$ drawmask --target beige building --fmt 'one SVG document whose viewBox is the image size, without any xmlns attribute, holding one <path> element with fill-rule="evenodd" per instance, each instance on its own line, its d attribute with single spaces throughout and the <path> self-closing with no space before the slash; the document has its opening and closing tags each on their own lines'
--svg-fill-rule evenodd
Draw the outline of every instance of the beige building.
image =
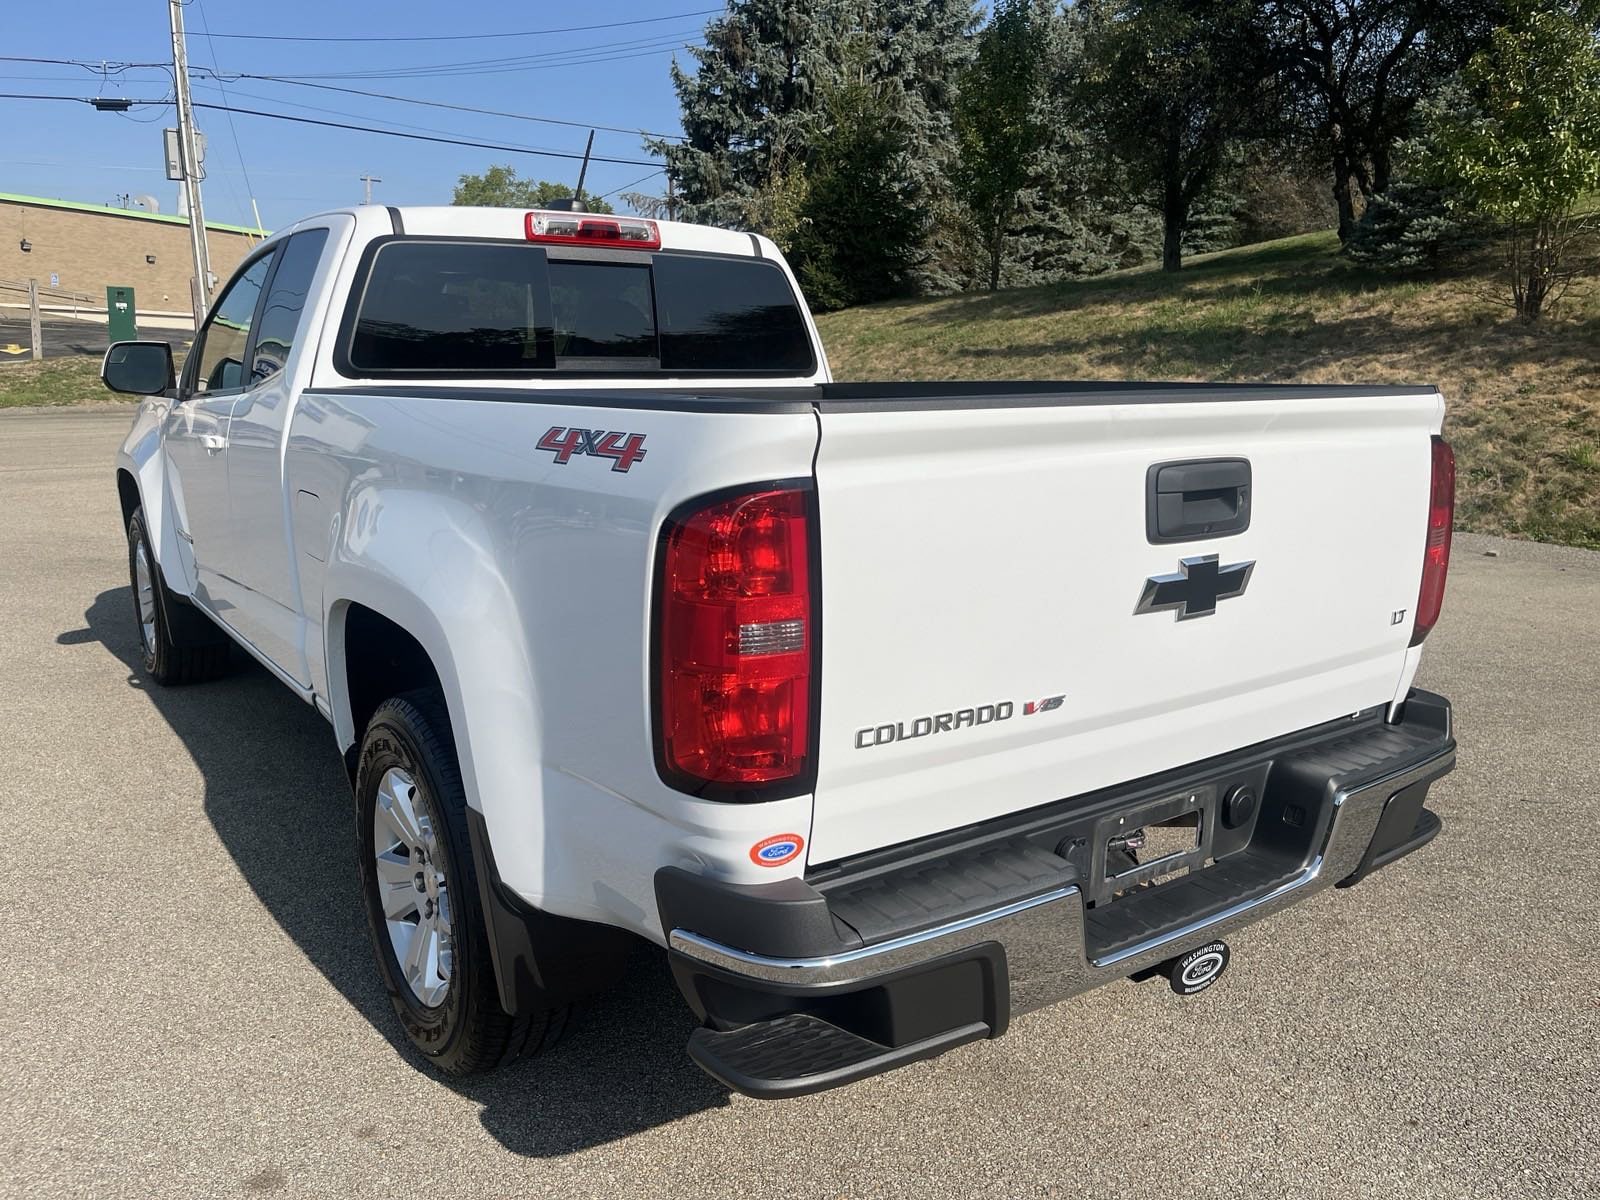
<svg viewBox="0 0 1600 1200">
<path fill-rule="evenodd" d="M 139 312 L 189 315 L 192 260 L 187 217 L 5 193 L 0 193 L 0 282 L 13 283 L 37 279 L 43 300 L 50 303 L 52 292 L 82 293 L 103 308 L 107 286 L 133 286 Z M 239 226 L 207 221 L 206 225 L 212 272 L 224 282 L 251 247 L 263 240 L 264 233 Z"/>
</svg>

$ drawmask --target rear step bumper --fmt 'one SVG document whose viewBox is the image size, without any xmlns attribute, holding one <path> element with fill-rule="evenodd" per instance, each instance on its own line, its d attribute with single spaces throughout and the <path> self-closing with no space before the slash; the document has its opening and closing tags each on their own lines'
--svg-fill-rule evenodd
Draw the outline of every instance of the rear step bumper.
<svg viewBox="0 0 1600 1200">
<path fill-rule="evenodd" d="M 822 870 L 805 879 L 758 886 L 725 884 L 666 867 L 655 880 L 675 978 L 704 1025 L 691 1036 L 688 1053 L 704 1069 L 737 1091 L 769 1099 L 828 1089 L 1006 1031 L 1010 1016 L 1146 970 L 1331 886 L 1352 884 L 1432 840 L 1441 822 L 1422 806 L 1429 784 L 1454 767 L 1455 749 L 1447 700 L 1413 690 L 1397 724 L 1384 723 L 1380 709 L 1175 772 Z M 1119 826 L 1152 823 L 1180 810 L 1195 812 L 1200 835 L 1188 875 L 1150 887 L 1151 870 L 1107 876 L 1105 840 Z M 1259 798 L 1248 821 L 1225 809 L 1224 798 L 1239 786 L 1254 786 Z"/>
</svg>

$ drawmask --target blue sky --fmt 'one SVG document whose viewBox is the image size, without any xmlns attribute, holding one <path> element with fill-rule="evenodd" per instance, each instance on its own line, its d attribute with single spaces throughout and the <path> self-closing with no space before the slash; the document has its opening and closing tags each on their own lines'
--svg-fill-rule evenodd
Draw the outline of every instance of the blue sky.
<svg viewBox="0 0 1600 1200">
<path fill-rule="evenodd" d="M 194 101 L 505 145 L 581 154 L 590 122 L 632 130 L 679 133 L 678 108 L 667 71 L 674 53 L 687 68 L 694 60 L 681 46 L 698 40 L 714 0 L 592 0 L 572 5 L 353 0 L 191 0 L 185 10 L 191 69 L 214 68 L 225 78 L 241 73 L 303 77 L 298 85 L 254 78 L 224 83 L 196 74 Z M 249 224 L 252 193 L 269 230 L 313 211 L 360 202 L 363 174 L 375 175 L 374 201 L 398 204 L 447 203 L 458 175 L 509 162 L 521 176 L 576 182 L 578 161 L 423 142 L 238 115 L 197 109 L 197 123 L 207 137 L 205 203 L 207 219 Z M 0 143 L 0 191 L 112 204 L 121 193 L 154 195 L 162 212 L 176 212 L 178 185 L 164 178 L 160 129 L 175 124 L 172 107 L 136 107 L 127 114 L 100 113 L 86 105 L 0 99 L 6 136 Z M 170 59 L 166 4 L 160 0 L 57 0 L 53 3 L 8 4 L 0 55 L 148 64 Z M 170 97 L 171 73 L 151 66 L 103 75 L 77 67 L 0 60 L 0 92 L 155 99 Z M 658 173 L 631 188 L 652 166 L 592 162 L 585 191 L 594 195 L 620 189 L 660 193 L 665 183 Z M 579 123 L 574 127 L 375 99 L 329 88 L 344 88 Z M 650 162 L 636 132 L 596 132 L 594 155 Z M 416 41 L 301 42 L 218 36 L 225 33 L 281 37 L 424 38 Z M 530 36 L 475 37 L 526 31 Z"/>
</svg>

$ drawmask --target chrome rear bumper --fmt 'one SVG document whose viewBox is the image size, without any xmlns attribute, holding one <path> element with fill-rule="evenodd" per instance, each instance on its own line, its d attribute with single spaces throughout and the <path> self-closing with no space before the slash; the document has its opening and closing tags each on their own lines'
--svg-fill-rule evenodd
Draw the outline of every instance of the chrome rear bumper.
<svg viewBox="0 0 1600 1200">
<path fill-rule="evenodd" d="M 883 942 L 824 957 L 797 958 L 768 956 L 723 945 L 684 928 L 671 930 L 669 947 L 689 958 L 737 976 L 790 987 L 833 989 L 866 983 L 875 977 L 934 961 L 989 942 L 1004 947 L 1012 1013 L 1026 1011 L 1127 976 L 1163 962 L 1203 942 L 1217 939 L 1301 900 L 1351 875 L 1362 864 L 1388 800 L 1410 786 L 1445 774 L 1455 764 L 1453 748 L 1425 762 L 1352 791 L 1337 791 L 1333 798 L 1335 813 L 1325 847 L 1300 873 L 1264 895 L 1239 902 L 1220 913 L 1094 959 L 1086 947 L 1083 896 L 1078 886 L 1061 887 L 981 914 Z"/>
<path fill-rule="evenodd" d="M 676 981 L 705 1026 L 690 1038 L 689 1054 L 712 1075 L 751 1095 L 773 1097 L 822 1090 L 1006 1031 L 1011 1016 L 1131 975 L 1137 977 L 1333 885 L 1350 884 L 1427 843 L 1441 823 L 1423 807 L 1429 784 L 1455 765 L 1450 708 L 1443 698 L 1414 690 L 1398 723 L 1373 710 L 1233 754 L 921 843 L 903 846 L 770 885 L 723 884 L 668 867 L 657 873 L 657 893 Z M 1160 827 L 1193 828 L 1194 849 L 1129 867 L 1118 848 L 1119 829 Z M 1235 803 L 1246 788 L 1256 799 L 1246 808 Z"/>
</svg>

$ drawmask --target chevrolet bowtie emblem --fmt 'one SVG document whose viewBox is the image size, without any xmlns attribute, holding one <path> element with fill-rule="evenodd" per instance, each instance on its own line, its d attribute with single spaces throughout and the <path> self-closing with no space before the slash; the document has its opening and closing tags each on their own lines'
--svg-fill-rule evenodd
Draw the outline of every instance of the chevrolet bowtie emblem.
<svg viewBox="0 0 1600 1200">
<path fill-rule="evenodd" d="M 1255 561 L 1220 565 L 1218 554 L 1180 559 L 1180 572 L 1147 578 L 1134 614 L 1176 609 L 1176 619 L 1180 621 L 1215 613 L 1218 601 L 1243 594 L 1253 573 Z"/>
</svg>

